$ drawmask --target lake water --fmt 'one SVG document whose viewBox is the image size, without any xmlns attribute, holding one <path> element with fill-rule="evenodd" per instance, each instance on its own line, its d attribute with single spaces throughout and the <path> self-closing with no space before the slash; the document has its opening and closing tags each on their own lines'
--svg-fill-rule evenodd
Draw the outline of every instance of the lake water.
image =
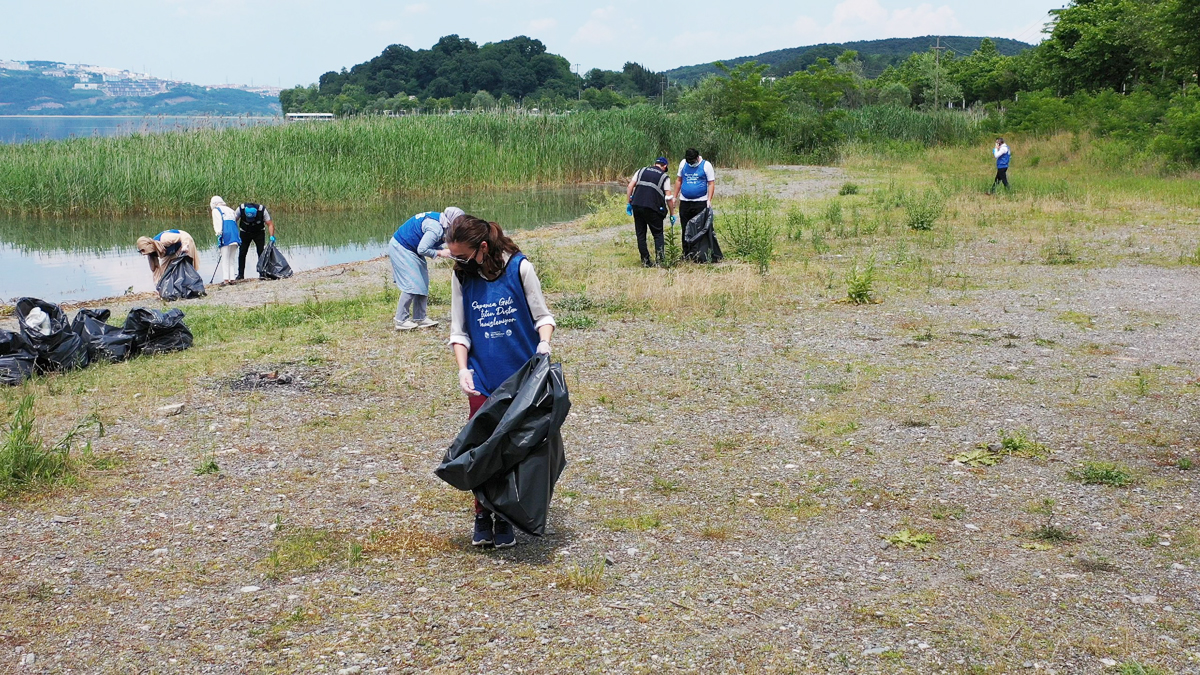
<svg viewBox="0 0 1200 675">
<path fill-rule="evenodd" d="M 207 283 L 218 260 L 209 216 L 203 212 L 184 220 L 157 218 L 34 219 L 0 218 L 0 302 L 10 303 L 18 297 L 29 296 L 55 302 L 74 301 L 122 295 L 130 287 L 136 292 L 155 290 L 146 260 L 134 248 L 138 236 L 151 236 L 167 229 L 181 229 L 192 234 L 200 248 L 201 274 Z M 496 221 L 507 230 L 528 229 L 572 220 L 588 212 L 591 199 L 620 188 L 612 186 L 589 186 L 560 189 L 465 194 L 455 198 L 399 200 L 384 209 L 356 213 L 306 214 L 271 213 L 277 229 L 277 244 L 295 271 L 385 256 L 387 243 L 397 227 L 415 213 L 455 204 L 470 213 Z M 255 277 L 256 253 L 252 247 L 247 259 L 247 277 Z"/>
<path fill-rule="evenodd" d="M 75 137 L 127 135 L 135 133 L 159 133 L 199 128 L 216 128 L 265 125 L 282 123 L 281 117 L 175 116 L 132 116 L 128 117 L 112 116 L 46 116 L 0 116 L 0 143 L 8 144 L 44 140 L 58 140 Z"/>
</svg>

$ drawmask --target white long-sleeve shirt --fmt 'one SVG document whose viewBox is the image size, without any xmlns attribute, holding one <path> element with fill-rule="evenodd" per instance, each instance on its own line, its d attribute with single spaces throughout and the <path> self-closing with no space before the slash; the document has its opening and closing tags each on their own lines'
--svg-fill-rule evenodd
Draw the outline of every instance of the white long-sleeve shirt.
<svg viewBox="0 0 1200 675">
<path fill-rule="evenodd" d="M 543 294 L 539 279 L 532 264 L 528 259 L 523 259 L 519 267 L 519 274 L 525 293 L 525 297 L 535 324 L 535 330 L 546 325 L 556 326 L 555 320 L 549 309 Z M 464 305 L 461 286 L 458 280 L 458 275 L 451 273 L 451 292 L 452 300 L 451 315 L 450 344 L 461 344 L 470 349 L 471 341 L 466 329 Z M 512 256 L 506 254 L 504 260 L 506 265 Z"/>
<path fill-rule="evenodd" d="M 1011 152 L 1007 144 L 1001 144 L 1001 145 L 993 149 L 994 158 L 998 159 L 1002 156 Z"/>
<path fill-rule="evenodd" d="M 214 233 L 219 236 L 223 233 L 224 226 L 223 225 L 224 220 L 232 220 L 236 221 L 236 212 L 226 205 L 219 204 L 212 208 L 212 218 Z"/>
</svg>

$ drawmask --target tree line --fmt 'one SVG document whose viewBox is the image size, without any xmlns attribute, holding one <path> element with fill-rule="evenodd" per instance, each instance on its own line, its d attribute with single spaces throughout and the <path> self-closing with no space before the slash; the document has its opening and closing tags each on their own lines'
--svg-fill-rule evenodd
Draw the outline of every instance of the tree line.
<svg viewBox="0 0 1200 675">
<path fill-rule="evenodd" d="M 325 73 L 317 85 L 287 90 L 280 97 L 285 111 L 325 111 L 337 114 L 512 108 L 559 112 L 619 108 L 646 103 L 703 114 L 721 125 L 765 137 L 786 139 L 799 155 L 838 143 L 845 114 L 863 107 L 888 106 L 929 111 L 952 109 L 984 115 L 997 131 L 1085 131 L 1126 140 L 1180 162 L 1200 163 L 1200 0 L 1075 0 L 1053 13 L 1042 44 L 1015 55 L 1003 55 L 988 38 L 970 55 L 935 49 L 914 53 L 871 78 L 864 75 L 864 61 L 850 49 L 833 58 L 820 57 L 802 69 L 795 61 L 770 66 L 749 61 L 730 68 L 718 63 L 719 73 L 691 86 L 680 86 L 633 62 L 619 71 L 591 70 L 579 76 L 564 58 L 548 53 L 540 41 L 522 37 L 481 46 L 457 36 L 446 36 L 430 49 L 417 51 L 395 44 L 378 57 L 347 71 Z"/>
</svg>

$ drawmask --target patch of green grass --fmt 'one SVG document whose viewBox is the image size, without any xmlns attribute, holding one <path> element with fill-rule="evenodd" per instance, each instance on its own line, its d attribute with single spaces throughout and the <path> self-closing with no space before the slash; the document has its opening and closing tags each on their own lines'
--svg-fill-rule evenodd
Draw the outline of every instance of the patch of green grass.
<svg viewBox="0 0 1200 675">
<path fill-rule="evenodd" d="M 595 327 L 598 323 L 596 319 L 590 316 L 583 314 L 567 314 L 556 318 L 557 327 L 570 329 L 585 330 Z"/>
<path fill-rule="evenodd" d="M 681 484 L 678 480 L 670 480 L 658 477 L 653 478 L 653 489 L 663 495 L 667 495 L 684 490 Z"/>
<path fill-rule="evenodd" d="M 949 519 L 960 520 L 965 514 L 965 508 L 958 506 L 954 506 L 937 504 L 931 507 L 930 512 L 931 517 L 938 520 Z"/>
<path fill-rule="evenodd" d="M 925 533 L 905 528 L 897 532 L 884 538 L 890 543 L 898 548 L 912 548 L 918 550 L 923 550 L 936 541 L 935 536 L 929 533 Z"/>
<path fill-rule="evenodd" d="M 860 190 L 859 186 L 856 184 L 847 182 L 842 185 L 838 192 L 839 196 L 857 195 Z"/>
<path fill-rule="evenodd" d="M 1120 665 L 1116 671 L 1117 675 L 1170 675 L 1170 672 L 1161 668 L 1151 665 L 1144 665 L 1137 661 L 1126 661 Z"/>
<path fill-rule="evenodd" d="M 326 530 L 311 528 L 299 528 L 280 535 L 276 539 L 264 562 L 268 578 L 276 579 L 288 573 L 306 573 L 314 571 L 327 562 L 345 559 L 350 550 L 340 535 Z"/>
<path fill-rule="evenodd" d="M 1090 328 L 1094 326 L 1094 320 L 1092 316 L 1076 311 L 1070 310 L 1059 314 L 1058 317 L 1061 320 L 1075 325 L 1082 329 Z"/>
<path fill-rule="evenodd" d="M 1041 525 L 1027 532 L 1026 536 L 1031 539 L 1048 542 L 1057 543 L 1068 543 L 1080 540 L 1079 536 L 1069 530 L 1052 525 Z"/>
<path fill-rule="evenodd" d="M 1176 467 L 1181 470 L 1187 471 L 1192 469 L 1194 466 L 1193 460 L 1187 457 L 1180 457 L 1176 463 Z"/>
<path fill-rule="evenodd" d="M 789 240 L 796 241 L 800 241 L 804 235 L 804 231 L 810 227 L 809 219 L 804 212 L 800 210 L 798 206 L 791 206 L 786 213 L 786 233 Z"/>
<path fill-rule="evenodd" d="M 603 525 L 608 529 L 614 531 L 644 531 L 657 528 L 661 525 L 661 520 L 657 515 L 651 514 L 643 514 L 635 516 L 610 518 L 603 521 Z"/>
<path fill-rule="evenodd" d="M 1045 458 L 1050 454 L 1050 450 L 1044 445 L 1030 438 L 1026 430 L 1019 430 L 1009 433 L 1003 429 L 999 432 L 1001 440 L 1001 451 L 1011 455 L 1026 458 Z"/>
<path fill-rule="evenodd" d="M 1119 464 L 1111 462 L 1090 462 L 1085 462 L 1081 468 L 1069 471 L 1067 476 L 1084 484 L 1100 484 L 1115 487 L 1124 487 L 1134 483 L 1134 476 L 1129 469 Z"/>
<path fill-rule="evenodd" d="M 205 456 L 197 465 L 194 469 L 194 473 L 199 476 L 219 473 L 220 467 L 212 456 Z"/>
<path fill-rule="evenodd" d="M 71 455 L 77 440 L 94 426 L 98 436 L 103 436 L 104 428 L 98 417 L 93 414 L 77 425 L 55 444 L 48 447 L 36 428 L 35 397 L 31 394 L 21 398 L 14 412 L 0 447 L 0 498 L 22 491 L 60 484 L 68 484 L 75 481 L 84 467 L 93 462 L 91 440 L 87 439 L 78 455 Z"/>
</svg>

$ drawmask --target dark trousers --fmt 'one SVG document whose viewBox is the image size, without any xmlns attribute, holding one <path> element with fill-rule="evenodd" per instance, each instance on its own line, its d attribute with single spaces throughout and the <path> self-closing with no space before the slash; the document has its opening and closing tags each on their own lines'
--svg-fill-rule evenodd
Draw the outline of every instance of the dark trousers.
<svg viewBox="0 0 1200 675">
<path fill-rule="evenodd" d="M 994 192 L 996 188 L 997 184 L 1003 183 L 1006 190 L 1011 190 L 1007 177 L 1007 167 L 1003 168 L 998 168 L 997 173 L 992 186 L 989 192 Z"/>
<path fill-rule="evenodd" d="M 686 228 L 687 224 L 692 218 L 701 213 L 707 208 L 707 201 L 693 201 L 681 200 L 679 203 L 679 221 L 681 225 L 681 245 L 682 243 L 682 235 L 686 233 Z"/>
<path fill-rule="evenodd" d="M 652 264 L 647 245 L 646 235 L 648 228 L 653 237 L 655 249 L 655 259 L 659 264 L 663 261 L 665 249 L 663 223 L 665 214 L 659 210 L 646 207 L 634 206 L 633 212 L 638 248 L 642 264 L 648 266 Z"/>
<path fill-rule="evenodd" d="M 237 279 L 243 279 L 244 277 L 246 260 L 249 249 L 249 243 L 253 242 L 256 247 L 256 256 L 260 258 L 264 248 L 266 235 L 265 230 L 260 230 L 253 232 L 249 232 L 241 230 L 239 231 L 242 243 L 239 247 L 238 262 L 238 270 Z"/>
</svg>

